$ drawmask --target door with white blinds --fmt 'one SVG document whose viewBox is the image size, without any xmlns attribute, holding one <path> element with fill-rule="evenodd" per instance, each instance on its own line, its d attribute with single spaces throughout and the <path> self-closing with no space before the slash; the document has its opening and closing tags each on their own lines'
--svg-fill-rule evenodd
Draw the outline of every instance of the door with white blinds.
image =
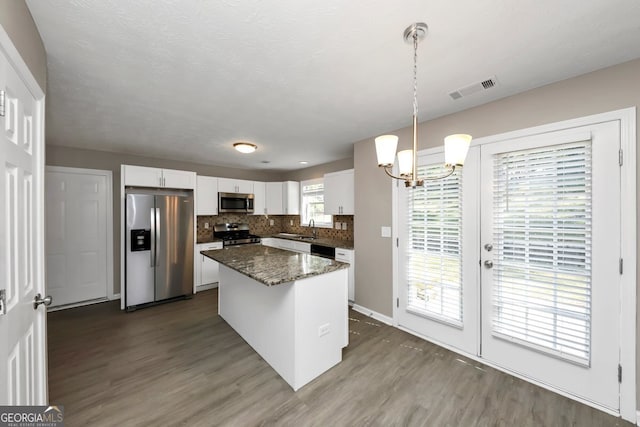
<svg viewBox="0 0 640 427">
<path fill-rule="evenodd" d="M 620 253 L 620 192 L 618 150 L 620 138 L 618 121 L 483 145 L 481 152 L 481 209 L 482 357 L 505 368 L 611 409 L 619 409 L 619 389 L 617 375 L 619 352 L 620 278 L 618 268 Z"/>
<path fill-rule="evenodd" d="M 477 278 L 478 240 L 478 211 L 477 194 L 473 186 L 478 177 L 479 147 L 470 149 L 462 174 L 458 172 L 445 179 L 425 182 L 425 186 L 414 189 L 405 187 L 400 182 L 398 203 L 399 231 L 399 281 L 397 315 L 399 325 L 435 341 L 477 355 L 479 334 L 478 319 L 478 282 Z M 444 155 L 440 153 L 419 156 L 418 176 L 428 178 L 444 174 Z"/>
</svg>

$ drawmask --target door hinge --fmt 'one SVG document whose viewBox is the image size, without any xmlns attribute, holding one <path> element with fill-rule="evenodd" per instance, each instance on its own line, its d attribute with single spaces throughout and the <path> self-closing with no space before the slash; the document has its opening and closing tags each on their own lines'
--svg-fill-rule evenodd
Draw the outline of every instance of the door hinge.
<svg viewBox="0 0 640 427">
<path fill-rule="evenodd" d="M 618 368 L 618 382 L 621 383 L 622 383 L 622 367 L 619 363 Z"/>
<path fill-rule="evenodd" d="M 619 274 L 622 275 L 623 273 L 623 260 L 621 257 L 619 260 Z"/>
<path fill-rule="evenodd" d="M 619 149 L 619 166 L 622 166 L 623 164 L 623 150 L 621 149 Z"/>
<path fill-rule="evenodd" d="M 4 117 L 5 115 L 5 92 L 4 90 L 0 90 L 0 117 Z"/>
<path fill-rule="evenodd" d="M 399 298 L 397 298 L 397 308 L 399 308 Z"/>
<path fill-rule="evenodd" d="M 396 247 L 399 247 L 399 238 L 396 238 Z"/>
</svg>

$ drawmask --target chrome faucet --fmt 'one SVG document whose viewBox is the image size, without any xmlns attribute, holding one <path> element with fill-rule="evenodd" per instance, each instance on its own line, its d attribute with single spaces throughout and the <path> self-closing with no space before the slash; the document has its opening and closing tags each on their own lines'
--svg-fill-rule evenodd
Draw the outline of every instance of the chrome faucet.
<svg viewBox="0 0 640 427">
<path fill-rule="evenodd" d="M 317 230 L 315 226 L 315 222 L 314 219 L 310 219 L 309 223 L 309 227 L 312 227 L 312 235 L 313 239 L 316 239 L 317 237 Z"/>
</svg>

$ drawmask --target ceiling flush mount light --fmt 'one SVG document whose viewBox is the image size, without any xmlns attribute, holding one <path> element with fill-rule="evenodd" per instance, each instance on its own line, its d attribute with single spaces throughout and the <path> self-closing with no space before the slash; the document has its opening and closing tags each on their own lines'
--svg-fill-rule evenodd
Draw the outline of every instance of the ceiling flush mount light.
<svg viewBox="0 0 640 427">
<path fill-rule="evenodd" d="M 414 23 L 403 32 L 405 41 L 413 43 L 414 53 L 413 82 L 413 149 L 397 152 L 399 176 L 394 176 L 390 171 L 393 167 L 396 155 L 398 137 L 394 135 L 383 135 L 375 138 L 375 142 L 378 166 L 383 168 L 390 177 L 405 181 L 405 186 L 413 188 L 423 186 L 425 180 L 436 180 L 445 178 L 454 173 L 456 169 L 463 166 L 472 137 L 465 134 L 458 134 L 447 136 L 444 141 L 445 147 L 445 165 L 449 170 L 443 176 L 423 178 L 417 177 L 417 112 L 418 108 L 417 97 L 417 52 L 418 42 L 426 36 L 428 26 L 424 23 Z"/>
<path fill-rule="evenodd" d="M 299 161 L 299 164 L 303 165 L 307 165 L 308 163 L 308 161 Z"/>
<path fill-rule="evenodd" d="M 238 151 L 242 153 L 253 153 L 257 148 L 258 147 L 254 144 L 246 142 L 238 142 L 233 144 L 233 147 Z"/>
</svg>

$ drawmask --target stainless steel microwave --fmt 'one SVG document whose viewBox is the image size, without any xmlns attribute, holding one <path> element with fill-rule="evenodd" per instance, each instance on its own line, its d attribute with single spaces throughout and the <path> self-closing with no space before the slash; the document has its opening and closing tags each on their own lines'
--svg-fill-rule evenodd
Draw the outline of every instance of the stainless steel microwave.
<svg viewBox="0 0 640 427">
<path fill-rule="evenodd" d="M 218 192 L 218 213 L 254 213 L 254 194 L 236 193 L 230 193 Z"/>
</svg>

